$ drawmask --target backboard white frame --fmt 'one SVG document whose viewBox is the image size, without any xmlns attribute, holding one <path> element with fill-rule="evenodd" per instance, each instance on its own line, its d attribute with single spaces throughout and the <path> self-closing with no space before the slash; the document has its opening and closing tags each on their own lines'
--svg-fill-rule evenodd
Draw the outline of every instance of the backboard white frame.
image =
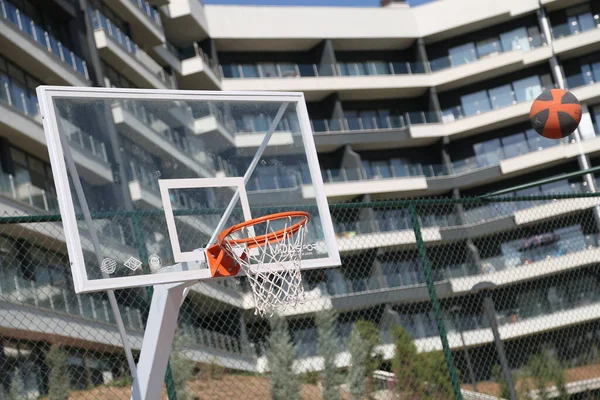
<svg viewBox="0 0 600 400">
<path fill-rule="evenodd" d="M 181 251 L 177 228 L 175 222 L 175 218 L 168 190 L 177 189 L 211 188 L 220 187 L 235 187 L 239 192 L 239 199 L 244 217 L 246 221 L 252 219 L 249 203 L 244 183 L 243 177 L 223 177 L 221 178 L 199 178 L 177 179 L 162 179 L 158 180 L 163 207 L 164 211 L 173 254 L 175 262 L 194 262 L 199 261 L 205 258 L 203 249 L 198 249 L 186 252 Z"/>
<path fill-rule="evenodd" d="M 261 92 L 255 91 L 241 92 L 162 90 L 52 86 L 40 86 L 36 89 L 55 183 L 66 243 L 70 259 L 75 291 L 79 293 L 200 280 L 212 279 L 209 268 L 196 269 L 184 268 L 180 271 L 160 274 L 135 275 L 126 277 L 113 277 L 106 279 L 88 279 L 74 206 L 69 187 L 69 181 L 58 121 L 54 106 L 54 99 L 67 98 L 108 99 L 123 100 L 203 101 L 270 102 L 295 104 L 308 163 L 309 170 L 314 189 L 316 202 L 324 233 L 324 240 L 328 253 L 327 257 L 303 260 L 301 269 L 309 269 L 339 266 L 341 262 L 320 169 L 310 122 L 303 94 L 294 92 Z"/>
</svg>

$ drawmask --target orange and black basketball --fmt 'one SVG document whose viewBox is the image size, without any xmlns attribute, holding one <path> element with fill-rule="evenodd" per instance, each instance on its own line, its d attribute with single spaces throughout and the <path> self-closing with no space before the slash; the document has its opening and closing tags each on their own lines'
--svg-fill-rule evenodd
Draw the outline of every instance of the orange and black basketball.
<svg viewBox="0 0 600 400">
<path fill-rule="evenodd" d="M 570 91 L 558 89 L 553 89 L 544 92 L 537 97 L 532 106 L 530 112 L 530 118 L 532 126 L 541 136 L 552 139 L 560 139 L 568 136 L 575 131 L 579 124 L 582 116 L 582 112 L 580 102 Z"/>
</svg>

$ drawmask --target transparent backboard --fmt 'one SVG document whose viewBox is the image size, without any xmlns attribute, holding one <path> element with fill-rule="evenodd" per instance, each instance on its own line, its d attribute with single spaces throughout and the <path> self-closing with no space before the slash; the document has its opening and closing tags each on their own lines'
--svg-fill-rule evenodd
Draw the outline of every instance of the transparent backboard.
<svg viewBox="0 0 600 400">
<path fill-rule="evenodd" d="M 339 266 L 339 256 L 303 95 L 298 93 L 161 91 L 153 90 L 60 87 L 40 86 L 38 92 L 59 207 L 63 222 L 76 291 L 83 292 L 195 280 L 210 279 L 211 275 L 205 261 L 205 247 L 214 243 L 219 232 L 229 226 L 261 216 L 284 211 L 308 211 L 311 217 L 302 256 L 302 269 Z"/>
</svg>

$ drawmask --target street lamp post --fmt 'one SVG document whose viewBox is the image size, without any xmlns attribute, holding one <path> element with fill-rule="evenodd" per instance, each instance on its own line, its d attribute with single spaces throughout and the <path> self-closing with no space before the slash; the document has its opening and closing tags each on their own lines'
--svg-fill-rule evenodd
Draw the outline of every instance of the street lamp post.
<svg viewBox="0 0 600 400">
<path fill-rule="evenodd" d="M 498 286 L 490 282 L 480 282 L 471 289 L 472 294 L 482 292 L 484 298 L 483 305 L 485 314 L 486 313 L 494 339 L 504 377 L 508 388 L 510 400 L 518 400 L 509 367 L 504 346 L 499 333 L 494 304 L 491 295 L 492 290 Z"/>
<path fill-rule="evenodd" d="M 461 310 L 461 306 L 455 305 L 450 309 L 451 315 L 452 313 L 454 323 L 458 330 L 461 339 L 462 349 L 463 353 L 464 353 L 471 381 L 475 392 L 478 392 L 477 383 L 475 376 L 473 367 L 471 361 L 469 351 L 465 343 L 463 331 L 461 326 L 457 318 L 457 313 Z"/>
</svg>

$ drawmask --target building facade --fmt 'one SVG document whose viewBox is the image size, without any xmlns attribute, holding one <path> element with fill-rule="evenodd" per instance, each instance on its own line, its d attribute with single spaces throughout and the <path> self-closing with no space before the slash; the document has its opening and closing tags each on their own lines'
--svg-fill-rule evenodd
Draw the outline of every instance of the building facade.
<svg viewBox="0 0 600 400">
<path fill-rule="evenodd" d="M 600 165 L 600 3 L 592 0 L 440 0 L 412 8 L 402 2 L 388 2 L 380 8 L 206 6 L 197 0 L 0 0 L 0 185 L 0 212 L 5 216 L 55 214 L 58 208 L 35 91 L 39 84 L 161 89 L 302 91 L 306 97 L 329 203 L 363 202 L 425 196 L 470 197 Z M 543 271 L 542 263 L 563 254 L 581 252 L 575 263 L 557 273 L 517 278 L 494 291 L 498 314 L 504 322 L 536 320 L 536 326 L 514 324 L 507 345 L 512 369 L 519 369 L 542 344 L 571 366 L 578 367 L 586 352 L 600 339 L 597 259 L 599 230 L 593 205 L 522 229 L 501 224 L 514 211 L 481 204 L 456 210 L 431 210 L 422 226 L 439 234 L 430 251 L 452 350 L 461 370 L 467 367 L 458 332 L 464 332 L 479 381 L 491 380 L 493 344 L 486 322 L 469 289 L 486 274 L 531 264 Z M 70 377 L 73 389 L 105 384 L 124 374 L 126 366 L 105 294 L 74 295 L 60 225 L 0 230 L 0 339 L 0 384 L 8 391 L 18 365 L 27 393 L 33 396 L 48 392 L 44 354 L 53 342 L 68 346 Z M 436 325 L 427 296 L 424 273 L 413 244 L 402 249 L 363 240 L 366 235 L 411 231 L 410 217 L 401 210 L 368 208 L 351 216 L 333 214 L 343 256 L 343 267 L 304 275 L 310 302 L 288 315 L 291 335 L 298 348 L 297 367 L 302 372 L 320 369 L 314 313 L 330 307 L 339 311 L 338 332 L 344 343 L 357 319 L 368 319 L 380 327 L 384 360 L 393 354 L 388 328 L 395 323 L 405 327 L 421 351 L 441 350 Z M 186 355 L 197 362 L 214 362 L 236 371 L 264 372 L 266 365 L 263 348 L 269 324 L 253 315 L 247 288 L 231 283 L 196 285 L 185 304 L 179 328 L 189 339 Z M 173 120 L 125 102 L 113 105 L 110 116 L 117 136 L 128 132 L 159 144 L 187 164 L 213 173 L 236 166 L 224 155 L 202 156 L 203 138 L 224 133 L 235 136 L 267 130 L 269 119 L 257 117 L 231 120 L 211 110 L 190 110 L 183 118 Z M 94 191 L 117 176 L 126 184 L 122 203 L 160 207 L 158 188 L 138 155 L 127 149 L 124 161 L 91 133 L 71 126 L 76 161 L 86 169 L 87 190 Z M 569 88 L 582 103 L 583 117 L 577 133 L 561 142 L 538 137 L 527 119 L 532 100 L 548 88 Z M 140 347 L 148 298 L 143 290 L 130 290 L 117 296 L 134 350 Z M 249 190 L 256 196 L 302 188 L 302 165 L 296 174 L 281 173 L 276 167 L 259 167 Z M 519 195 L 597 192 L 597 178 L 589 174 L 522 190 Z M 123 226 L 108 224 L 101 230 L 126 254 L 138 254 Z M 533 248 L 526 254 L 518 249 L 527 238 L 550 234 L 557 238 L 550 245 Z M 290 130 L 292 122 L 284 120 L 277 129 Z M 211 304 L 198 314 L 197 304 Z M 160 170 L 160 157 L 152 157 Z"/>
</svg>

